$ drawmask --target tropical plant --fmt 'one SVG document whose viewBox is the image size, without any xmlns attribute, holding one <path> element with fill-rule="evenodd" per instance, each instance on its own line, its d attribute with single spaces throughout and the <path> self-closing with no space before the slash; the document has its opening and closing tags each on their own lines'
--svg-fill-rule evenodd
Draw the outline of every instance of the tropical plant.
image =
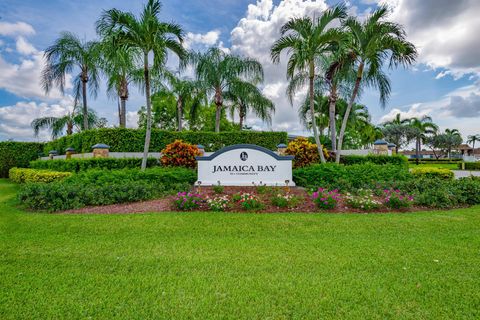
<svg viewBox="0 0 480 320">
<path fill-rule="evenodd" d="M 480 141 L 480 134 L 475 134 L 477 135 L 469 135 L 467 138 L 467 143 L 472 143 L 473 145 L 472 147 L 474 151 L 472 152 L 475 152 L 475 146 L 476 142 Z"/>
<path fill-rule="evenodd" d="M 179 25 L 172 23 L 161 22 L 158 17 L 162 6 L 158 0 L 149 0 L 139 17 L 134 16 L 131 12 L 123 12 L 117 9 L 112 9 L 104 11 L 96 26 L 97 32 L 102 36 L 115 35 L 119 40 L 121 45 L 128 48 L 132 48 L 139 52 L 139 58 L 143 60 L 143 72 L 144 76 L 143 83 L 145 91 L 146 103 L 147 126 L 146 131 L 143 158 L 141 167 L 143 171 L 146 167 L 151 134 L 151 100 L 150 96 L 151 78 L 151 72 L 157 72 L 163 69 L 168 57 L 168 51 L 174 52 L 181 60 L 185 57 L 185 51 L 181 44 L 183 41 L 183 30 Z M 149 54 L 153 54 L 153 66 L 149 65 Z"/>
<path fill-rule="evenodd" d="M 80 131 L 84 122 L 84 117 L 80 107 L 73 107 L 73 110 L 68 112 L 62 117 L 52 117 L 54 116 L 36 118 L 31 122 L 31 126 L 34 131 L 34 136 L 37 137 L 41 129 L 47 129 L 51 131 L 51 136 L 53 140 L 57 138 L 63 134 L 64 130 L 66 130 L 66 134 L 69 135 L 73 134 L 74 130 Z M 89 128 L 97 127 L 101 127 L 101 125 L 106 119 L 98 117 L 94 111 L 90 108 L 87 119 Z"/>
<path fill-rule="evenodd" d="M 220 132 L 220 126 L 221 114 L 224 109 L 224 103 L 225 93 L 229 91 L 232 95 L 235 92 L 240 93 L 246 91 L 246 87 L 250 87 L 254 83 L 263 81 L 263 70 L 262 66 L 258 61 L 229 54 L 217 47 L 212 47 L 204 53 L 192 52 L 189 56 L 189 61 L 194 67 L 197 80 L 202 83 L 207 93 L 213 96 L 213 100 L 216 106 L 215 121 L 215 132 Z"/>
<path fill-rule="evenodd" d="M 391 92 L 389 77 L 381 70 L 385 62 L 388 59 L 390 69 L 399 65 L 407 66 L 410 65 L 415 61 L 417 54 L 415 46 L 405 39 L 405 32 L 401 25 L 391 22 L 385 21 L 388 11 L 387 6 L 382 6 L 377 9 L 361 23 L 354 17 L 349 18 L 343 23 L 349 34 L 349 40 L 347 43 L 350 52 L 349 56 L 353 58 L 352 67 L 356 74 L 356 78 L 349 102 L 343 118 L 342 124 L 338 138 L 337 149 L 341 150 L 349 116 L 352 108 L 362 87 L 369 87 L 378 88 L 380 95 L 380 103 L 384 107 Z M 336 153 L 336 162 L 340 163 L 340 152 Z"/>
<path fill-rule="evenodd" d="M 89 92 L 92 96 L 96 97 L 99 86 L 99 46 L 97 42 L 91 41 L 83 41 L 71 32 L 62 32 L 54 44 L 46 49 L 44 55 L 46 63 L 42 71 L 41 83 L 45 92 L 48 93 L 54 85 L 58 87 L 62 93 L 64 93 L 66 84 L 66 74 L 78 69 L 79 73 L 73 77 L 74 87 L 74 105 L 76 105 L 81 96 L 83 100 L 83 129 L 87 130 L 89 127 L 88 115 L 89 111 L 87 103 L 87 83 Z"/>
<path fill-rule="evenodd" d="M 152 105 L 152 128 L 157 128 L 165 130 L 173 131 L 177 129 L 177 115 L 176 98 L 174 94 L 170 92 L 164 91 L 160 91 L 155 93 L 151 95 Z M 142 105 L 137 112 L 138 118 L 137 124 L 139 128 L 146 129 L 147 125 L 147 116 L 146 107 Z"/>
<path fill-rule="evenodd" d="M 425 142 L 427 135 L 435 135 L 438 129 L 438 126 L 432 122 L 432 118 L 428 116 L 424 116 L 421 118 L 411 118 L 408 125 L 414 129 L 414 137 L 416 141 L 416 162 L 418 166 L 419 162 L 421 147 L 422 142 Z"/>
<path fill-rule="evenodd" d="M 337 43 L 341 42 L 343 38 L 343 34 L 338 28 L 330 28 L 332 23 L 337 19 L 342 19 L 346 17 L 346 10 L 345 6 L 339 6 L 326 10 L 320 17 L 316 18 L 305 17 L 301 18 L 293 18 L 283 25 L 281 29 L 282 36 L 273 45 L 271 49 L 271 58 L 274 63 L 278 63 L 282 52 L 286 50 L 289 54 L 289 59 L 287 67 L 287 77 L 290 81 L 287 93 L 292 104 L 293 101 L 293 95 L 308 82 L 311 119 L 315 119 L 314 113 L 314 83 L 316 75 L 316 61 L 319 56 L 326 55 L 332 52 L 333 46 Z M 316 124 L 313 120 L 312 125 L 314 135 L 321 161 L 325 163 L 325 159 Z"/>
<path fill-rule="evenodd" d="M 451 156 L 451 152 L 453 148 L 457 147 L 461 144 L 463 140 L 460 133 L 458 129 L 450 129 L 446 128 L 445 131 L 443 140 L 443 145 L 444 149 L 446 149 L 448 157 L 449 159 Z"/>
</svg>

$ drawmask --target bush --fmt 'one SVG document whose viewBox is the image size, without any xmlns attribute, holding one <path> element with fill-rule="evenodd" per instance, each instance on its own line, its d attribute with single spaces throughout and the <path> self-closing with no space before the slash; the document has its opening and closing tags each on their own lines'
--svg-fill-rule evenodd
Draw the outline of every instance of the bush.
<svg viewBox="0 0 480 320">
<path fill-rule="evenodd" d="M 308 141 L 308 139 L 301 137 L 299 137 L 289 143 L 285 152 L 286 154 L 291 155 L 295 157 L 293 162 L 294 168 L 298 168 L 306 166 L 311 164 L 318 163 L 320 159 L 317 147 L 317 145 Z M 329 156 L 327 149 L 323 149 L 324 155 L 327 160 Z"/>
<path fill-rule="evenodd" d="M 179 192 L 174 200 L 174 203 L 177 209 L 183 211 L 188 211 L 192 210 L 197 209 L 199 208 L 202 201 L 202 199 L 199 194 L 190 193 L 184 192 Z"/>
<path fill-rule="evenodd" d="M 271 204 L 280 208 L 293 207 L 297 205 L 300 200 L 300 198 L 288 193 L 282 194 L 283 193 L 279 193 L 271 196 Z"/>
<path fill-rule="evenodd" d="M 353 195 L 348 192 L 345 196 L 345 201 L 348 206 L 352 208 L 364 210 L 366 211 L 380 208 L 381 202 L 374 199 L 373 194 L 371 190 L 363 190 L 357 195 Z"/>
<path fill-rule="evenodd" d="M 404 181 L 411 178 L 410 174 L 407 167 L 403 166 L 389 164 L 381 165 L 377 165 L 370 163 L 359 164 L 346 166 L 333 163 L 317 164 L 293 170 L 293 179 L 298 186 L 310 188 L 314 188 L 320 185 L 326 188 L 333 189 L 339 189 L 343 191 L 354 191 L 357 189 L 374 189 L 380 186 L 389 186 L 400 181 Z"/>
<path fill-rule="evenodd" d="M 260 201 L 257 196 L 254 195 L 249 193 L 243 193 L 239 195 L 239 199 L 238 201 L 243 209 L 246 210 L 260 210 L 264 208 L 264 206 Z"/>
<path fill-rule="evenodd" d="M 362 164 L 368 162 L 375 164 L 386 164 L 401 165 L 408 166 L 408 162 L 406 157 L 401 155 L 394 155 L 390 156 L 386 155 L 368 155 L 364 156 L 356 155 L 347 155 L 341 157 L 341 163 L 347 165 Z"/>
<path fill-rule="evenodd" d="M 464 162 L 465 170 L 480 170 L 480 162 Z M 460 170 L 461 168 L 462 170 L 462 165 L 460 162 L 458 165 Z"/>
<path fill-rule="evenodd" d="M 432 164 L 449 163 L 459 163 L 457 162 L 464 160 L 461 158 L 453 158 L 449 159 L 445 158 L 441 158 L 437 159 L 433 158 L 421 158 L 423 159 L 419 159 L 419 163 L 428 163 Z M 416 159 L 414 158 L 408 158 L 408 162 L 416 162 Z"/>
<path fill-rule="evenodd" d="M 93 205 L 101 205 L 146 200 L 188 188 L 196 179 L 196 174 L 193 170 L 184 168 L 154 168 L 143 171 L 137 169 L 107 170 L 92 170 L 84 171 L 61 180 L 50 183 L 34 183 L 25 185 L 19 193 L 19 198 L 29 209 L 53 211 L 64 210 Z"/>
<path fill-rule="evenodd" d="M 391 190 L 385 189 L 384 192 L 384 205 L 392 209 L 401 209 L 410 207 L 413 203 L 415 198 L 411 195 L 406 194 L 402 193 L 399 189 Z"/>
<path fill-rule="evenodd" d="M 312 194 L 312 199 L 317 206 L 318 208 L 323 209 L 329 210 L 330 209 L 334 209 L 337 205 L 340 196 L 337 190 L 328 191 L 327 189 L 322 188 L 318 188 L 318 190 Z"/>
<path fill-rule="evenodd" d="M 219 196 L 212 198 L 207 198 L 206 201 L 208 206 L 211 211 L 225 211 L 229 206 L 229 199 L 227 195 L 223 195 L 225 196 Z"/>
<path fill-rule="evenodd" d="M 416 177 L 438 178 L 441 179 L 446 180 L 450 180 L 454 178 L 454 174 L 451 170 L 447 169 L 439 168 L 425 167 L 427 168 L 415 168 L 411 170 L 412 175 Z"/>
<path fill-rule="evenodd" d="M 174 142 L 166 146 L 162 151 L 162 156 L 160 160 L 163 166 L 177 166 L 191 168 L 195 168 L 197 165 L 196 156 L 200 156 L 201 154 L 198 148 L 188 143 L 184 143 L 183 141 L 179 140 L 175 140 Z"/>
<path fill-rule="evenodd" d="M 58 172 L 46 170 L 42 170 L 25 168 L 13 168 L 9 170 L 9 177 L 13 182 L 20 183 L 26 183 L 43 182 L 47 183 L 62 179 L 71 176 L 71 172 Z"/>
<path fill-rule="evenodd" d="M 169 144 L 178 139 L 194 145 L 201 144 L 204 146 L 206 151 L 215 151 L 229 145 L 246 143 L 259 145 L 271 150 L 276 150 L 278 144 L 283 143 L 287 143 L 287 132 L 268 132 L 246 131 L 224 132 L 217 133 L 213 132 L 199 132 L 191 131 L 173 132 L 156 129 L 152 129 L 150 151 L 159 151 L 165 148 Z M 91 147 L 97 143 L 104 143 L 110 146 L 110 152 L 143 152 L 144 146 L 145 130 L 141 129 L 113 128 L 103 128 L 84 131 L 57 139 L 51 142 L 46 143 L 44 149 L 46 154 L 51 150 L 57 150 L 62 153 L 66 148 L 73 147 L 78 153 L 92 152 Z"/>
<path fill-rule="evenodd" d="M 460 202 L 465 204 L 472 205 L 480 204 L 480 177 L 470 177 L 462 178 L 452 181 L 452 182 L 455 187 L 457 192 L 460 196 Z"/>
<path fill-rule="evenodd" d="M 9 170 L 14 167 L 28 167 L 30 161 L 37 159 L 42 152 L 43 148 L 43 143 L 23 142 L 14 142 L 6 141 L 4 142 L 0 142 L 0 178 L 7 178 L 9 174 Z"/>
<path fill-rule="evenodd" d="M 49 160 L 38 160 L 30 162 L 30 167 L 37 169 L 46 169 L 55 171 L 72 172 L 76 172 L 85 171 L 91 169 L 102 169 L 107 170 L 131 168 L 140 168 L 142 160 L 141 158 L 96 158 L 74 159 L 76 158 L 64 160 L 63 159 Z M 158 159 L 154 158 L 147 158 L 147 167 L 151 167 L 158 166 L 160 163 Z"/>
</svg>

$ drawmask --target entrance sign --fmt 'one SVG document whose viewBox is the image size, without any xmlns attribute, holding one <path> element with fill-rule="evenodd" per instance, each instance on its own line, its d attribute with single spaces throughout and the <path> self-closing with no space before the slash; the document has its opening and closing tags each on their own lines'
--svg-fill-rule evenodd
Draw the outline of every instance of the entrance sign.
<svg viewBox="0 0 480 320">
<path fill-rule="evenodd" d="M 295 185 L 292 179 L 292 164 L 293 156 L 282 156 L 275 153 L 268 149 L 256 145 L 246 144 L 239 144 L 237 145 L 227 146 L 208 156 L 196 157 L 198 164 L 198 179 L 197 184 L 206 185 L 243 186 L 261 185 L 276 186 Z"/>
</svg>

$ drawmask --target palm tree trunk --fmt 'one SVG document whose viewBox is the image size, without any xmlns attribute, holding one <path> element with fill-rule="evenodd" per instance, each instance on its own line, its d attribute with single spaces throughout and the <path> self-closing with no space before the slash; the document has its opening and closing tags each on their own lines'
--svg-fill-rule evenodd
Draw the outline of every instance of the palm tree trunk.
<svg viewBox="0 0 480 320">
<path fill-rule="evenodd" d="M 73 133 L 73 122 L 69 121 L 67 123 L 67 127 L 66 132 L 67 136 L 72 135 Z"/>
<path fill-rule="evenodd" d="M 223 103 L 222 95 L 220 89 L 217 89 L 215 95 L 216 112 L 215 125 L 215 132 L 220 132 L 220 128 L 221 114 Z"/>
<path fill-rule="evenodd" d="M 321 162 L 324 163 L 326 162 L 325 159 L 323 152 L 323 147 L 320 142 L 319 136 L 315 120 L 314 105 L 314 65 L 312 61 L 310 64 L 309 91 L 310 107 L 310 111 L 312 122 L 312 126 L 317 147 Z"/>
<path fill-rule="evenodd" d="M 420 142 L 419 138 L 417 138 L 416 143 L 416 165 L 419 165 L 420 148 Z"/>
<path fill-rule="evenodd" d="M 125 128 L 126 126 L 126 98 L 122 97 L 121 99 L 120 114 L 120 126 L 121 128 Z"/>
<path fill-rule="evenodd" d="M 89 125 L 88 118 L 87 96 L 87 79 L 83 78 L 82 81 L 82 88 L 83 108 L 83 128 L 84 130 L 88 130 Z"/>
<path fill-rule="evenodd" d="M 122 124 L 122 118 L 121 105 L 120 107 L 121 102 L 121 98 L 120 94 L 117 98 L 117 109 L 119 120 L 119 125 L 121 128 Z"/>
<path fill-rule="evenodd" d="M 144 52 L 144 68 L 145 90 L 146 97 L 147 119 L 147 123 L 145 139 L 144 149 L 141 167 L 142 171 L 146 169 L 148 155 L 151 136 L 151 127 L 152 123 L 151 118 L 151 112 L 150 89 L 150 79 L 148 63 L 148 52 Z"/>
<path fill-rule="evenodd" d="M 352 94 L 351 98 L 347 107 L 344 117 L 342 121 L 342 125 L 340 131 L 338 140 L 336 156 L 336 163 L 340 163 L 340 155 L 342 148 L 345 131 L 349 116 L 354 103 L 357 96 L 360 85 L 361 80 L 363 75 L 364 63 L 362 62 L 359 66 L 359 68 L 357 72 L 357 76 L 354 88 Z"/>
<path fill-rule="evenodd" d="M 335 113 L 337 96 L 336 91 L 336 86 L 332 86 L 329 99 L 329 128 L 332 147 L 332 151 L 336 153 L 336 120 Z"/>
<path fill-rule="evenodd" d="M 243 128 L 244 119 L 246 115 L 246 112 L 245 112 L 243 104 L 240 104 L 239 118 L 239 122 L 240 130 L 244 129 Z"/>
<path fill-rule="evenodd" d="M 177 111 L 178 131 L 182 131 L 182 126 L 183 106 L 182 98 L 180 96 L 177 101 Z"/>
</svg>

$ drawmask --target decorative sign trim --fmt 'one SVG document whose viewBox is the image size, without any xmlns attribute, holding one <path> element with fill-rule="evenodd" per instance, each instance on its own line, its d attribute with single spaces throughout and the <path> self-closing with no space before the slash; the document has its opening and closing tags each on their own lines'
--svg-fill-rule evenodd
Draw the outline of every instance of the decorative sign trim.
<svg viewBox="0 0 480 320">
<path fill-rule="evenodd" d="M 196 159 L 198 161 L 208 161 L 213 159 L 221 154 L 232 150 L 241 149 L 245 148 L 250 149 L 261 151 L 268 154 L 276 159 L 281 161 L 284 160 L 290 160 L 290 161 L 294 159 L 294 156 L 290 155 L 281 156 L 266 148 L 257 145 L 249 144 L 236 144 L 238 145 L 233 145 L 224 147 L 221 149 L 208 156 L 197 156 Z"/>
</svg>

